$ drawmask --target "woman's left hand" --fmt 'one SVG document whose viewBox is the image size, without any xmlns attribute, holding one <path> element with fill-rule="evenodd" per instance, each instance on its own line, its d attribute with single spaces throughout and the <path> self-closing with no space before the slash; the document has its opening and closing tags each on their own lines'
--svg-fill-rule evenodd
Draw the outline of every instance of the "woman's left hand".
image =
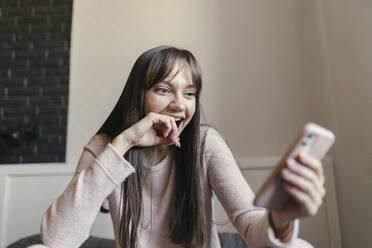
<svg viewBox="0 0 372 248">
<path fill-rule="evenodd" d="M 326 192 L 324 186 L 325 178 L 324 180 L 323 167 L 321 161 L 305 151 L 303 151 L 294 159 L 289 159 L 286 164 L 286 166 L 282 169 L 281 174 L 284 183 L 284 187 L 287 192 L 292 198 L 284 208 L 280 210 L 272 210 L 271 215 L 274 227 L 277 230 L 286 226 L 292 221 L 297 218 L 312 216 L 316 215 L 322 203 L 322 200 Z"/>
</svg>

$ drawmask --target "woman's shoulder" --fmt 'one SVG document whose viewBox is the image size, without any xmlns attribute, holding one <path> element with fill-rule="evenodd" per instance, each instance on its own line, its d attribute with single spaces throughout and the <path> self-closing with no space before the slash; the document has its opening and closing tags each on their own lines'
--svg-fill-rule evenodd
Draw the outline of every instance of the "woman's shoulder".
<svg viewBox="0 0 372 248">
<path fill-rule="evenodd" d="M 214 138 L 222 139 L 226 140 L 225 139 L 222 133 L 214 126 L 210 124 L 208 124 L 204 123 L 200 125 L 200 130 L 201 136 L 204 140 L 204 138 L 211 139 L 216 139 Z"/>
<path fill-rule="evenodd" d="M 222 150 L 226 149 L 227 145 L 226 139 L 224 137 L 220 131 L 215 127 L 209 124 L 201 124 L 200 131 L 201 135 L 201 143 L 204 148 L 204 154 L 206 154 L 214 152 L 217 150 Z"/>
</svg>

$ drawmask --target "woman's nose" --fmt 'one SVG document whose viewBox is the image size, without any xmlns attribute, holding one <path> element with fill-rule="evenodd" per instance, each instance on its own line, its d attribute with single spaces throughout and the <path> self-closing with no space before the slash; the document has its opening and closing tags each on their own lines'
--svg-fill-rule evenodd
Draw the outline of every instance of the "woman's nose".
<svg viewBox="0 0 372 248">
<path fill-rule="evenodd" d="M 170 104 L 169 106 L 171 110 L 181 112 L 179 111 L 184 111 L 186 110 L 186 106 L 183 101 L 178 98 L 175 98 Z"/>
</svg>

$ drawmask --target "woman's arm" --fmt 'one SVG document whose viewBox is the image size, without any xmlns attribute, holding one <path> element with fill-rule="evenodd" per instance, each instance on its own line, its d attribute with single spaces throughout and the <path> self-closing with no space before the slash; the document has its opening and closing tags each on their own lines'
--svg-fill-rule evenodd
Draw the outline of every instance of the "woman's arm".
<svg viewBox="0 0 372 248">
<path fill-rule="evenodd" d="M 104 199 L 132 173 L 134 172 L 134 168 L 126 161 L 113 144 L 108 144 L 102 147 L 103 151 L 99 154 L 95 154 L 94 149 L 90 149 L 90 144 L 97 148 L 97 144 L 90 143 L 85 147 L 81 156 L 75 173 L 72 179 L 63 194 L 54 201 L 47 210 L 42 220 L 41 228 L 43 243 L 48 246 L 53 248 L 64 247 L 79 247 L 89 236 L 89 232 Z M 92 139 L 96 141 L 100 138 L 97 136 Z M 131 148 L 128 144 L 127 149 Z"/>
<path fill-rule="evenodd" d="M 277 247 L 285 244 L 281 240 L 275 237 L 275 233 L 270 224 L 268 211 L 264 209 L 255 207 L 253 204 L 254 194 L 244 178 L 236 162 L 234 157 L 226 143 L 219 133 L 214 128 L 209 128 L 206 138 L 204 155 L 208 172 L 208 178 L 211 186 L 227 213 L 231 221 L 246 241 L 253 247 Z M 295 221 L 290 233 L 286 237 L 289 242 L 297 237 L 298 227 L 298 221 Z"/>
<path fill-rule="evenodd" d="M 152 146 L 162 144 L 174 144 L 179 146 L 177 126 L 173 117 L 150 112 L 142 119 L 121 133 L 105 146 L 102 152 L 96 153 L 87 146 L 81 156 L 74 176 L 63 194 L 56 199 L 47 210 L 43 218 L 41 228 L 43 241 L 45 245 L 55 248 L 64 247 L 79 247 L 89 236 L 89 232 L 94 221 L 105 198 L 131 174 L 136 170 L 122 157 L 132 146 Z M 162 136 L 157 136 L 157 130 L 162 131 Z M 92 139 L 102 139 L 102 136 L 98 135 Z"/>
</svg>

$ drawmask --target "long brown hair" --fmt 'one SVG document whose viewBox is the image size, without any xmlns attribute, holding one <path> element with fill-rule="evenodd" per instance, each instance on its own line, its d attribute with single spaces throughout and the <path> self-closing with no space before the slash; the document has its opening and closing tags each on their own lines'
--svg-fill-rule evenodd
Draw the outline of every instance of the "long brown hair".
<svg viewBox="0 0 372 248">
<path fill-rule="evenodd" d="M 159 46 L 144 52 L 136 61 L 131 71 L 123 91 L 113 110 L 97 133 L 103 133 L 113 138 L 145 116 L 144 102 L 146 91 L 155 84 L 167 78 L 178 61 L 189 64 L 191 70 L 193 82 L 196 87 L 196 109 L 193 117 L 180 136 L 182 145 L 179 149 L 175 149 L 176 160 L 175 173 L 175 187 L 173 195 L 173 201 L 169 238 L 173 243 L 193 247 L 200 246 L 204 243 L 206 236 L 206 216 L 204 212 L 202 190 L 200 178 L 202 168 L 200 156 L 200 106 L 199 99 L 202 83 L 201 70 L 194 56 L 187 50 L 166 46 Z M 144 156 L 143 148 L 133 147 L 124 156 L 132 165 L 135 169 L 135 173 L 127 177 L 122 184 L 121 206 L 122 212 L 119 233 L 119 241 L 122 247 L 134 248 L 139 246 L 137 241 L 142 209 L 143 166 Z"/>
</svg>

